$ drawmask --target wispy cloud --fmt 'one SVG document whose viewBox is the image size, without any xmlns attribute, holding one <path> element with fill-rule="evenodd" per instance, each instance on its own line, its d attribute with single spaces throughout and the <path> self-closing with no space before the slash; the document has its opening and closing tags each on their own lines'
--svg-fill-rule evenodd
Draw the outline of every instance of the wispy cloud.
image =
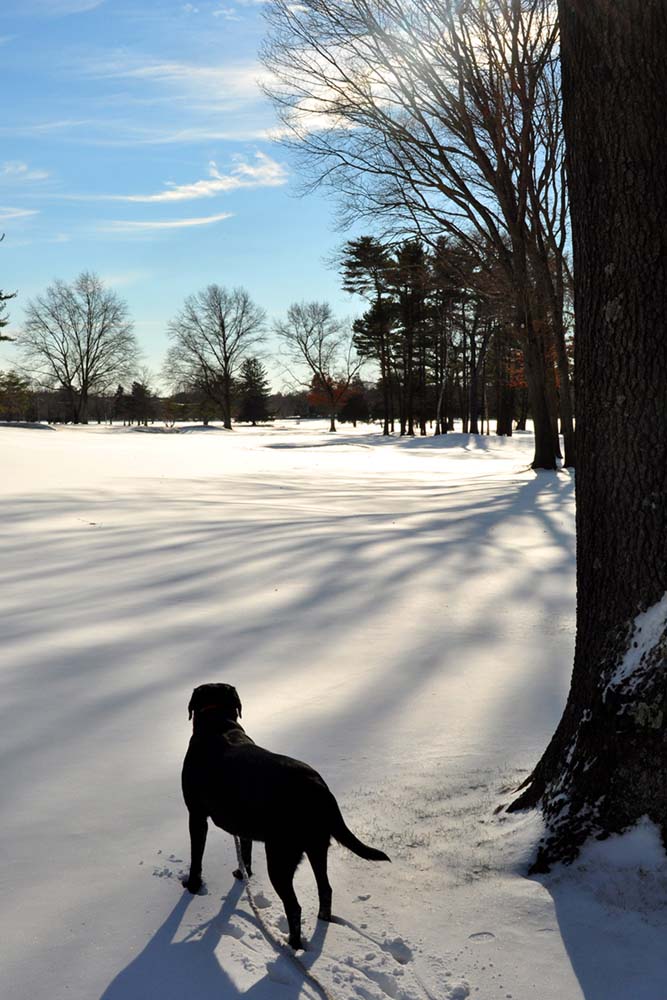
<svg viewBox="0 0 667 1000">
<path fill-rule="evenodd" d="M 72 241 L 72 237 L 70 234 L 58 233 L 53 236 L 43 236 L 30 239 L 12 239 L 11 243 L 12 249 L 20 247 L 49 244 L 66 244 Z"/>
<path fill-rule="evenodd" d="M 119 272 L 101 275 L 101 279 L 105 285 L 117 288 L 130 286 L 151 276 L 151 272 L 144 270 L 129 270 Z"/>
<path fill-rule="evenodd" d="M 165 221 L 142 221 L 116 220 L 97 228 L 100 232 L 137 234 L 208 225 L 222 221 L 232 217 L 233 213 L 228 212 L 209 216 Z"/>
<path fill-rule="evenodd" d="M 228 174 L 221 174 L 213 160 L 209 164 L 209 177 L 189 184 L 180 185 L 170 184 L 166 190 L 153 194 L 120 196 L 120 199 L 132 202 L 175 202 L 213 196 L 244 188 L 281 186 L 287 183 L 287 172 L 284 166 L 263 153 L 259 152 L 255 155 L 255 162 L 251 163 L 239 158 L 236 164 Z"/>
<path fill-rule="evenodd" d="M 240 21 L 241 19 L 236 8 L 234 7 L 220 7 L 211 12 L 214 18 L 221 18 L 228 21 Z"/>
<path fill-rule="evenodd" d="M 257 61 L 215 66 L 184 62 L 144 59 L 122 52 L 106 60 L 89 61 L 87 68 L 88 75 L 98 78 L 146 80 L 183 89 L 192 94 L 196 94 L 209 101 L 246 101 L 260 98 L 260 85 L 269 81 L 271 75 Z"/>
<path fill-rule="evenodd" d="M 50 176 L 47 171 L 30 168 L 27 164 L 21 161 L 6 161 L 0 165 L 0 180 L 34 181 L 38 181 L 46 179 Z"/>
<path fill-rule="evenodd" d="M 64 120 L 30 124 L 0 125 L 0 136 L 17 137 L 40 137 L 52 134 L 60 140 L 75 141 L 79 144 L 102 147 L 109 147 L 208 144 L 212 142 L 259 142 L 274 139 L 274 128 L 269 125 L 253 124 L 246 114 L 243 123 L 224 128 L 203 124 L 184 128 L 166 124 L 162 126 L 138 124 L 134 121 L 101 118 L 97 120 Z M 137 103 L 149 105 L 159 102 L 147 99 Z M 196 109 L 190 108 L 191 113 L 195 113 Z"/>
<path fill-rule="evenodd" d="M 86 12 L 101 6 L 106 0 L 21 0 L 17 5 L 17 12 L 25 15 L 60 16 Z"/>
<path fill-rule="evenodd" d="M 95 121 L 90 119 L 57 119 L 57 120 L 38 122 L 28 124 L 6 125 L 0 126 L 0 135 L 17 136 L 40 136 L 88 126 L 95 125 Z"/>
<path fill-rule="evenodd" d="M 245 188 L 274 187 L 286 184 L 288 180 L 287 168 L 264 153 L 256 152 L 253 162 L 248 162 L 245 158 L 237 157 L 235 164 L 228 173 L 221 173 L 214 161 L 210 161 L 208 169 L 209 177 L 191 183 L 178 185 L 172 182 L 168 183 L 164 190 L 155 193 L 121 195 L 115 194 L 67 195 L 61 196 L 65 200 L 127 202 L 129 203 L 172 203 L 203 198 L 207 198 Z"/>
<path fill-rule="evenodd" d="M 38 214 L 37 210 L 6 207 L 0 207 L 0 223 L 5 221 L 26 218 Z"/>
</svg>

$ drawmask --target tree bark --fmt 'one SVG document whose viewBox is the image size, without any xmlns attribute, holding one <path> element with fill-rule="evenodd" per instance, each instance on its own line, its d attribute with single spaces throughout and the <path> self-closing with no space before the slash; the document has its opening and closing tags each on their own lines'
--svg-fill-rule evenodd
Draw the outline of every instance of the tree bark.
<svg viewBox="0 0 667 1000">
<path fill-rule="evenodd" d="M 533 869 L 544 870 L 555 860 L 572 860 L 586 837 L 621 831 L 646 814 L 667 836 L 667 561 L 667 262 L 667 144 L 663 141 L 667 84 L 667 4 L 662 0 L 560 0 L 564 105 L 572 220 L 575 284 L 575 383 L 577 406 L 577 634 L 571 689 L 560 725 L 513 809 L 536 805 L 540 800 L 548 828 Z"/>
</svg>

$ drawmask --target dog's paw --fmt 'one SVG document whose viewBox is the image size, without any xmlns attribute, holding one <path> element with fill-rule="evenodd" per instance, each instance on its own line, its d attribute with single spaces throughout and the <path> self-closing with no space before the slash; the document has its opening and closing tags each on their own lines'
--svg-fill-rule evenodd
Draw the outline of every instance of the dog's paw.
<svg viewBox="0 0 667 1000">
<path fill-rule="evenodd" d="M 241 870 L 237 868 L 233 872 L 233 876 L 238 880 L 243 880 L 244 876 Z M 249 868 L 247 868 L 246 871 L 248 877 L 252 877 L 252 870 Z"/>
<path fill-rule="evenodd" d="M 182 882 L 183 887 L 193 894 L 197 894 L 200 890 L 202 886 L 202 878 L 194 876 L 195 877 L 191 876 L 184 880 Z"/>
</svg>

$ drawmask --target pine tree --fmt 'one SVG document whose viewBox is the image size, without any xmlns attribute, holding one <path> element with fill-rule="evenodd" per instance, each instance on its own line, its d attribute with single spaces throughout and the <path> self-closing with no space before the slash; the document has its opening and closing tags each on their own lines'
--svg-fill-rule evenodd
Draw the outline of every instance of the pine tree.
<svg viewBox="0 0 667 1000">
<path fill-rule="evenodd" d="M 18 420 L 25 420 L 31 401 L 31 388 L 29 380 L 15 371 L 11 370 L 6 372 L 0 372 L 0 419 L 13 421 Z"/>
<path fill-rule="evenodd" d="M 11 341 L 13 338 L 2 334 L 2 329 L 8 325 L 9 320 L 6 311 L 6 301 L 14 297 L 14 295 L 10 295 L 4 294 L 0 289 L 0 341 Z"/>
<path fill-rule="evenodd" d="M 13 338 L 7 336 L 2 333 L 3 328 L 7 326 L 9 321 L 6 311 L 6 302 L 15 297 L 16 293 L 6 294 L 0 288 L 0 342 L 13 340 Z M 4 241 L 4 232 L 0 237 L 0 242 Z"/>
<path fill-rule="evenodd" d="M 270 391 L 267 373 L 261 362 L 255 357 L 251 357 L 244 360 L 240 370 L 239 389 L 240 406 L 237 420 L 247 422 L 251 422 L 254 427 L 259 422 L 270 420 L 268 402 Z"/>
</svg>

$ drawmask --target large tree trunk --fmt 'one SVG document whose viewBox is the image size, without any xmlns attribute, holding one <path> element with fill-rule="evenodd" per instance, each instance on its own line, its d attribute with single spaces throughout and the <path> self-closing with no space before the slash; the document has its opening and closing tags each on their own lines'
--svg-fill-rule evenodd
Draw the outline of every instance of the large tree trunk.
<svg viewBox="0 0 667 1000">
<path fill-rule="evenodd" d="M 563 77 L 575 272 L 577 441 L 577 636 L 571 690 L 561 723 L 514 809 L 541 803 L 548 827 L 534 867 L 542 871 L 555 860 L 572 860 L 586 836 L 621 831 L 646 814 L 667 834 L 667 358 L 667 145 L 664 141 L 665 99 L 667 92 L 667 3 L 653 0 L 560 0 Z"/>
</svg>

